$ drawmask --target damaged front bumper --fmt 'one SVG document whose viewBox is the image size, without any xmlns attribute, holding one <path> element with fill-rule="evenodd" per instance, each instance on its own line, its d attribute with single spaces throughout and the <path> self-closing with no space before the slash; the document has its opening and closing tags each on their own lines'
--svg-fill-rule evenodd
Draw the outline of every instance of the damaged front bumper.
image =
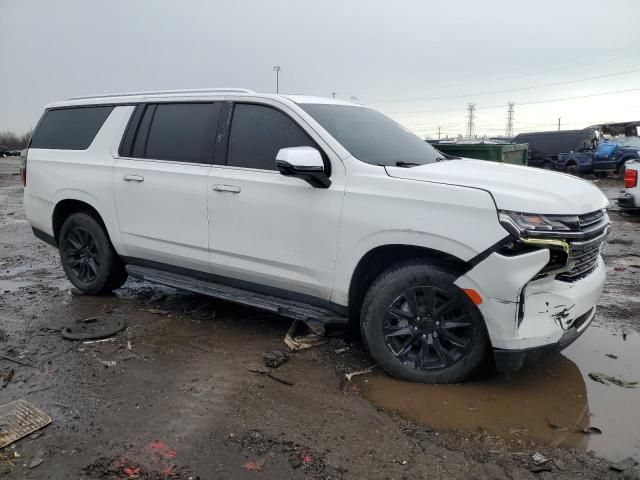
<svg viewBox="0 0 640 480">
<path fill-rule="evenodd" d="M 483 300 L 478 307 L 484 317 L 498 369 L 502 371 L 517 370 L 526 360 L 539 356 L 540 352 L 561 350 L 575 340 L 589 325 L 595 314 L 595 307 L 601 295 L 605 279 L 605 268 L 601 255 L 595 268 L 587 275 L 575 281 L 570 282 L 556 279 L 555 274 L 532 280 L 548 264 L 550 256 L 550 250 L 543 248 L 522 254 L 509 257 L 495 252 L 467 273 L 456 280 L 455 284 L 464 289 L 473 289 L 480 293 Z"/>
</svg>

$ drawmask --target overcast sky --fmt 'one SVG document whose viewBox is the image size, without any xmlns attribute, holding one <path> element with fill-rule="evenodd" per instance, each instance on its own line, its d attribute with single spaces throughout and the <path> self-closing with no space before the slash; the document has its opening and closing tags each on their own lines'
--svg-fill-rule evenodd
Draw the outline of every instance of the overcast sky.
<svg viewBox="0 0 640 480">
<path fill-rule="evenodd" d="M 563 128 L 580 128 L 594 123 L 640 119 L 640 3 L 636 0 L 561 0 L 509 1 L 482 1 L 296 0 L 235 0 L 231 2 L 186 0 L 0 0 L 0 130 L 25 131 L 36 124 L 45 103 L 68 97 L 105 92 L 198 87 L 234 86 L 269 92 L 275 91 L 274 65 L 281 65 L 280 92 L 330 96 L 332 91 L 345 100 L 353 96 L 390 115 L 420 135 L 437 136 L 438 125 L 442 135 L 464 133 L 467 103 L 476 102 L 476 133 L 494 135 L 504 133 L 507 101 L 515 101 L 515 127 L 517 131 L 555 129 L 560 116 Z M 579 96 L 585 98 L 534 104 L 530 103 Z M 590 95 L 636 89 L 630 92 L 594 96 Z"/>
</svg>

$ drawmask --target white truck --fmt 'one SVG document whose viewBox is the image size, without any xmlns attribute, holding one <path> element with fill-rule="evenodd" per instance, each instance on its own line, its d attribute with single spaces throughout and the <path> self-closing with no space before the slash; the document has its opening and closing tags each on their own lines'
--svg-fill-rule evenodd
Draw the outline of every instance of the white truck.
<svg viewBox="0 0 640 480">
<path fill-rule="evenodd" d="M 104 294 L 122 286 L 128 275 L 253 306 L 309 322 L 326 324 L 356 322 L 374 360 L 392 376 L 412 381 L 432 383 L 460 382 L 472 376 L 491 353 L 499 370 L 513 370 L 541 352 L 561 349 L 577 338 L 593 320 L 606 275 L 600 250 L 609 228 L 605 197 L 592 184 L 564 174 L 466 159 L 446 160 L 438 151 L 379 112 L 361 105 L 325 98 L 255 93 L 245 89 L 209 89 L 105 95 L 48 104 L 31 140 L 23 173 L 25 211 L 36 236 L 59 248 L 62 265 L 71 283 L 88 294 Z"/>
<path fill-rule="evenodd" d="M 638 179 L 640 168 L 640 162 L 634 160 L 626 162 L 624 166 L 624 185 L 625 189 L 621 195 L 617 199 L 618 206 L 623 210 L 633 210 L 640 209 L 640 186 Z"/>
</svg>

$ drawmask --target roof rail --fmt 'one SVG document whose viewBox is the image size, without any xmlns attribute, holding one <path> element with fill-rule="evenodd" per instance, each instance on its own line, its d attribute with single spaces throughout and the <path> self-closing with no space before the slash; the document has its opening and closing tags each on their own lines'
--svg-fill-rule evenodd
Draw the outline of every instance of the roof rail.
<svg viewBox="0 0 640 480">
<path fill-rule="evenodd" d="M 226 92 L 231 93 L 256 93 L 253 90 L 241 88 L 203 88 L 201 89 L 184 89 L 168 90 L 150 91 L 130 92 L 96 95 L 77 97 L 70 98 L 67 100 L 77 100 L 97 98 L 127 97 L 132 96 L 159 95 L 172 94 L 186 94 L 209 93 L 222 93 Z"/>
</svg>

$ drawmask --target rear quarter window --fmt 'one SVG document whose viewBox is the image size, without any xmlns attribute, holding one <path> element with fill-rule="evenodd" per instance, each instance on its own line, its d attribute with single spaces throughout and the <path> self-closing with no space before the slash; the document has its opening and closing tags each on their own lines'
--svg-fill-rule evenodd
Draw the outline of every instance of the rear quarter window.
<svg viewBox="0 0 640 480">
<path fill-rule="evenodd" d="M 84 150 L 88 148 L 114 107 L 110 106 L 100 106 L 98 107 L 87 107 L 52 109 L 46 111 L 31 139 L 30 148 L 77 150 Z"/>
</svg>

